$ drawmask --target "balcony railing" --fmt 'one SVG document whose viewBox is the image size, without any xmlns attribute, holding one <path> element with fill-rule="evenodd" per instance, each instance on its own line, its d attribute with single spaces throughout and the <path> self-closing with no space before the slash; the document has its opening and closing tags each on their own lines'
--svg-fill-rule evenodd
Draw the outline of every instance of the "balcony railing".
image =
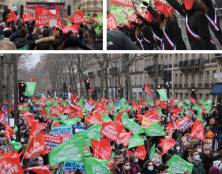
<svg viewBox="0 0 222 174">
<path fill-rule="evenodd" d="M 144 71 L 147 71 L 147 68 L 144 68 Z"/>
<path fill-rule="evenodd" d="M 147 72 L 151 72 L 154 71 L 154 67 L 152 66 L 148 66 L 147 68 Z"/>
<path fill-rule="evenodd" d="M 186 88 L 190 85 L 187 83 L 185 83 L 184 86 Z"/>
<path fill-rule="evenodd" d="M 202 83 L 198 83 L 198 87 L 202 87 L 204 85 Z"/>
<path fill-rule="evenodd" d="M 181 61 L 179 63 L 179 68 L 184 68 L 184 63 L 185 62 Z"/>
<path fill-rule="evenodd" d="M 109 72 L 112 73 L 114 73 L 118 72 L 118 68 L 116 67 L 112 68 L 109 68 Z"/>
<path fill-rule="evenodd" d="M 182 87 L 182 84 L 179 84 L 179 87 Z"/>
<path fill-rule="evenodd" d="M 214 87 L 215 85 L 215 83 L 211 83 L 211 87 Z"/>
<path fill-rule="evenodd" d="M 93 72 L 88 72 L 88 76 L 92 76 L 93 74 Z"/>
<path fill-rule="evenodd" d="M 205 61 L 205 63 L 210 63 L 210 62 L 209 58 L 206 58 Z"/>
<path fill-rule="evenodd" d="M 174 67 L 178 67 L 178 64 L 174 64 Z"/>
<path fill-rule="evenodd" d="M 97 70 L 97 75 L 101 75 L 101 70 Z"/>
<path fill-rule="evenodd" d="M 212 58 L 211 61 L 211 63 L 214 63 L 218 61 L 214 58 Z M 222 56 L 221 55 L 221 57 L 222 57 Z"/>
<path fill-rule="evenodd" d="M 177 87 L 177 84 L 174 84 L 174 87 Z"/>
<path fill-rule="evenodd" d="M 164 69 L 168 68 L 168 65 L 164 65 Z"/>
<path fill-rule="evenodd" d="M 195 87 L 195 83 L 191 83 L 191 87 Z"/>
<path fill-rule="evenodd" d="M 209 83 L 204 83 L 205 88 L 206 87 L 209 87 Z"/>
<path fill-rule="evenodd" d="M 172 68 L 172 64 L 169 64 L 169 68 Z"/>
</svg>

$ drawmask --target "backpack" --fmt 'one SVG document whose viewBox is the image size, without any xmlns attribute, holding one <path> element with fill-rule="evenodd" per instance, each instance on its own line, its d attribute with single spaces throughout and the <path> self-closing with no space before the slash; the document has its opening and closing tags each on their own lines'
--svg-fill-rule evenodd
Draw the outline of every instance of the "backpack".
<svg viewBox="0 0 222 174">
<path fill-rule="evenodd" d="M 16 49 L 19 50 L 29 50 L 29 48 L 28 44 L 24 44 L 26 45 L 24 46 Z"/>
</svg>

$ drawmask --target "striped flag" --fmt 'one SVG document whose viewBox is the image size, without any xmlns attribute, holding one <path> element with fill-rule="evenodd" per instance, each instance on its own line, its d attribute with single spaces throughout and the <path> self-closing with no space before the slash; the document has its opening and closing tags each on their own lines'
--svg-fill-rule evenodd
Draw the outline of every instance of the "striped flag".
<svg viewBox="0 0 222 174">
<path fill-rule="evenodd" d="M 93 106 L 88 103 L 88 102 L 85 104 L 85 108 L 90 112 L 92 111 L 93 107 Z"/>
<path fill-rule="evenodd" d="M 66 92 L 67 96 L 70 101 L 74 101 L 75 96 L 71 93 L 70 92 Z"/>
<path fill-rule="evenodd" d="M 146 86 L 144 88 L 144 92 L 148 93 L 146 94 L 151 94 L 152 96 L 152 91 L 150 89 L 147 85 L 146 82 L 144 86 Z"/>
</svg>

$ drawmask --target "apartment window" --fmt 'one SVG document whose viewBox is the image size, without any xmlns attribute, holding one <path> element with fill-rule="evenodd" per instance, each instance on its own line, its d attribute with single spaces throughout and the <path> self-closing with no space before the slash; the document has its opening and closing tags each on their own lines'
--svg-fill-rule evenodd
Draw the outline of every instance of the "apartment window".
<svg viewBox="0 0 222 174">
<path fill-rule="evenodd" d="M 170 55 L 169 60 L 169 64 L 172 64 L 172 55 Z"/>
<path fill-rule="evenodd" d="M 137 83 L 137 77 L 135 77 L 135 87 Z"/>
<path fill-rule="evenodd" d="M 90 5 L 87 5 L 87 9 L 90 9 Z"/>
<path fill-rule="evenodd" d="M 213 71 L 212 75 L 213 77 L 212 76 L 213 80 L 214 85 L 216 82 L 216 78 L 214 78 L 214 73 L 216 73 L 216 71 Z"/>
<path fill-rule="evenodd" d="M 207 71 L 206 74 L 206 83 L 209 83 L 209 71 Z"/>
<path fill-rule="evenodd" d="M 178 57 L 176 53 L 175 60 L 175 64 L 179 63 L 178 62 Z M 171 64 L 172 62 L 172 56 L 171 58 Z"/>
<path fill-rule="evenodd" d="M 135 62 L 133 62 L 133 72 L 135 72 Z"/>
<path fill-rule="evenodd" d="M 195 59 L 195 54 L 192 54 L 192 58 Z"/>
<path fill-rule="evenodd" d="M 142 85 L 142 77 L 140 77 L 140 85 Z"/>
<path fill-rule="evenodd" d="M 202 58 L 202 54 L 200 54 L 200 58 Z"/>
<path fill-rule="evenodd" d="M 145 60 L 145 69 L 147 66 L 147 60 Z"/>
<path fill-rule="evenodd" d="M 137 73 L 138 67 L 138 62 L 135 62 L 135 70 Z"/>
<path fill-rule="evenodd" d="M 143 69 L 143 60 L 140 60 L 140 71 L 144 70 Z"/>
<path fill-rule="evenodd" d="M 180 79 L 180 84 L 182 84 L 182 74 L 180 74 L 180 78 L 179 81 Z"/>
<path fill-rule="evenodd" d="M 168 64 L 167 57 L 165 59 L 165 65 L 167 65 Z"/>
<path fill-rule="evenodd" d="M 185 82 L 187 85 L 188 74 L 185 74 Z"/>
<path fill-rule="evenodd" d="M 178 75 L 178 74 L 175 74 L 175 82 L 177 85 Z"/>
<path fill-rule="evenodd" d="M 199 77 L 199 82 L 202 83 L 203 83 L 203 74 L 204 73 L 200 72 Z"/>
</svg>

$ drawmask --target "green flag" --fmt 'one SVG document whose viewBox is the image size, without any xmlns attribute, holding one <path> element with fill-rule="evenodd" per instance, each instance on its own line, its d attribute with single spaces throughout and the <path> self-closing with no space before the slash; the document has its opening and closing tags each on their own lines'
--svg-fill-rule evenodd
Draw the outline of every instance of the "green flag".
<svg viewBox="0 0 222 174">
<path fill-rule="evenodd" d="M 128 19 L 126 17 L 118 15 L 115 15 L 116 21 L 118 21 L 120 23 L 126 23 L 127 24 L 128 23 Z"/>
<path fill-rule="evenodd" d="M 156 106 L 155 105 L 153 102 L 153 100 L 150 100 L 148 104 L 152 107 Z"/>
<path fill-rule="evenodd" d="M 14 130 L 15 134 L 18 130 L 18 128 L 15 124 Z"/>
<path fill-rule="evenodd" d="M 199 104 L 204 104 L 205 102 L 205 100 L 203 99 L 199 100 L 198 101 Z"/>
<path fill-rule="evenodd" d="M 72 25 L 71 21 L 68 21 L 67 24 L 67 26 L 71 26 Z"/>
<path fill-rule="evenodd" d="M 95 31 L 98 37 L 98 35 L 99 35 L 101 31 L 100 26 L 97 26 L 95 29 Z"/>
<path fill-rule="evenodd" d="M 133 15 L 131 14 L 135 11 L 128 11 L 128 15 L 129 17 Z"/>
<path fill-rule="evenodd" d="M 168 167 L 169 166 L 168 170 L 168 174 L 183 173 L 186 171 L 190 171 L 192 174 L 193 164 L 190 163 L 184 160 L 179 156 L 177 155 L 173 155 L 167 163 Z"/>
<path fill-rule="evenodd" d="M 52 104 L 52 101 L 51 100 L 47 100 L 46 98 L 46 105 L 48 105 Z"/>
<path fill-rule="evenodd" d="M 130 138 L 128 146 L 128 148 L 135 147 L 142 145 L 144 145 L 144 142 L 142 138 L 140 137 L 142 136 L 137 135 L 133 136 L 132 138 Z"/>
<path fill-rule="evenodd" d="M 10 141 L 10 142 L 13 146 L 14 148 L 17 152 L 22 148 L 22 144 L 19 142 L 14 141 Z"/>
<path fill-rule="evenodd" d="M 150 161 L 151 160 L 155 158 L 155 145 L 154 143 L 151 149 L 150 157 Z"/>
<path fill-rule="evenodd" d="M 212 100 L 208 99 L 205 103 L 209 105 L 212 103 Z"/>
<path fill-rule="evenodd" d="M 160 96 L 160 100 L 163 101 L 167 101 L 168 99 L 167 95 L 167 91 L 164 87 L 164 89 L 158 89 L 157 92 L 158 92 Z"/>
<path fill-rule="evenodd" d="M 83 160 L 84 145 L 85 141 L 85 137 L 84 136 L 80 136 L 76 134 L 74 134 L 73 138 L 54 148 L 49 154 L 49 163 L 51 164 L 60 163 L 65 161 L 69 161 L 82 162 Z"/>
<path fill-rule="evenodd" d="M 50 112 L 50 111 L 52 107 L 53 106 L 49 106 L 45 107 L 45 110 L 48 117 Z"/>
<path fill-rule="evenodd" d="M 166 134 L 162 127 L 159 123 L 160 122 L 158 122 L 154 124 L 145 129 L 145 132 L 147 136 L 162 136 L 166 135 Z"/>
<path fill-rule="evenodd" d="M 31 96 L 34 95 L 35 90 L 36 82 L 26 82 L 25 94 L 23 95 L 27 96 Z"/>
<path fill-rule="evenodd" d="M 194 104 L 192 108 L 192 109 L 197 111 L 200 107 L 199 105 L 195 104 Z"/>
<path fill-rule="evenodd" d="M 157 112 L 159 112 L 157 113 L 163 117 L 165 117 L 167 116 L 162 113 L 162 109 L 160 108 L 158 108 Z"/>
<path fill-rule="evenodd" d="M 71 126 L 77 124 L 77 123 L 82 121 L 81 120 L 80 118 L 75 118 L 71 119 L 65 120 L 65 124 L 68 126 Z"/>
<path fill-rule="evenodd" d="M 177 107 L 179 107 L 184 106 L 184 104 L 181 100 L 180 102 L 177 102 Z"/>
<path fill-rule="evenodd" d="M 96 18 L 94 19 L 96 20 L 100 23 L 98 24 L 102 24 L 103 22 L 103 14 L 102 14 Z"/>
<path fill-rule="evenodd" d="M 20 104 L 19 110 L 24 110 L 30 112 L 30 111 L 29 107 L 24 107 L 21 105 Z"/>
<path fill-rule="evenodd" d="M 102 127 L 102 126 L 98 124 L 95 124 L 89 128 L 85 131 L 87 137 L 91 139 L 93 139 L 99 141 L 100 141 L 100 134 Z"/>
<path fill-rule="evenodd" d="M 107 166 L 107 165 L 110 161 L 98 159 L 93 157 L 85 157 L 84 160 L 85 166 L 85 170 L 86 174 L 112 174 L 110 170 Z"/>
<path fill-rule="evenodd" d="M 133 123 L 126 124 L 125 127 L 129 130 L 133 130 L 133 133 L 131 134 L 138 135 L 144 133 L 144 131 L 142 127 L 138 124 L 135 122 L 131 122 Z"/>
<path fill-rule="evenodd" d="M 118 6 L 114 7 L 114 5 L 112 5 L 110 11 L 111 9 L 111 13 L 115 15 L 122 15 L 122 14 L 124 10 L 124 8 Z"/>
<path fill-rule="evenodd" d="M 182 100 L 188 105 L 192 103 L 187 99 Z"/>
</svg>

